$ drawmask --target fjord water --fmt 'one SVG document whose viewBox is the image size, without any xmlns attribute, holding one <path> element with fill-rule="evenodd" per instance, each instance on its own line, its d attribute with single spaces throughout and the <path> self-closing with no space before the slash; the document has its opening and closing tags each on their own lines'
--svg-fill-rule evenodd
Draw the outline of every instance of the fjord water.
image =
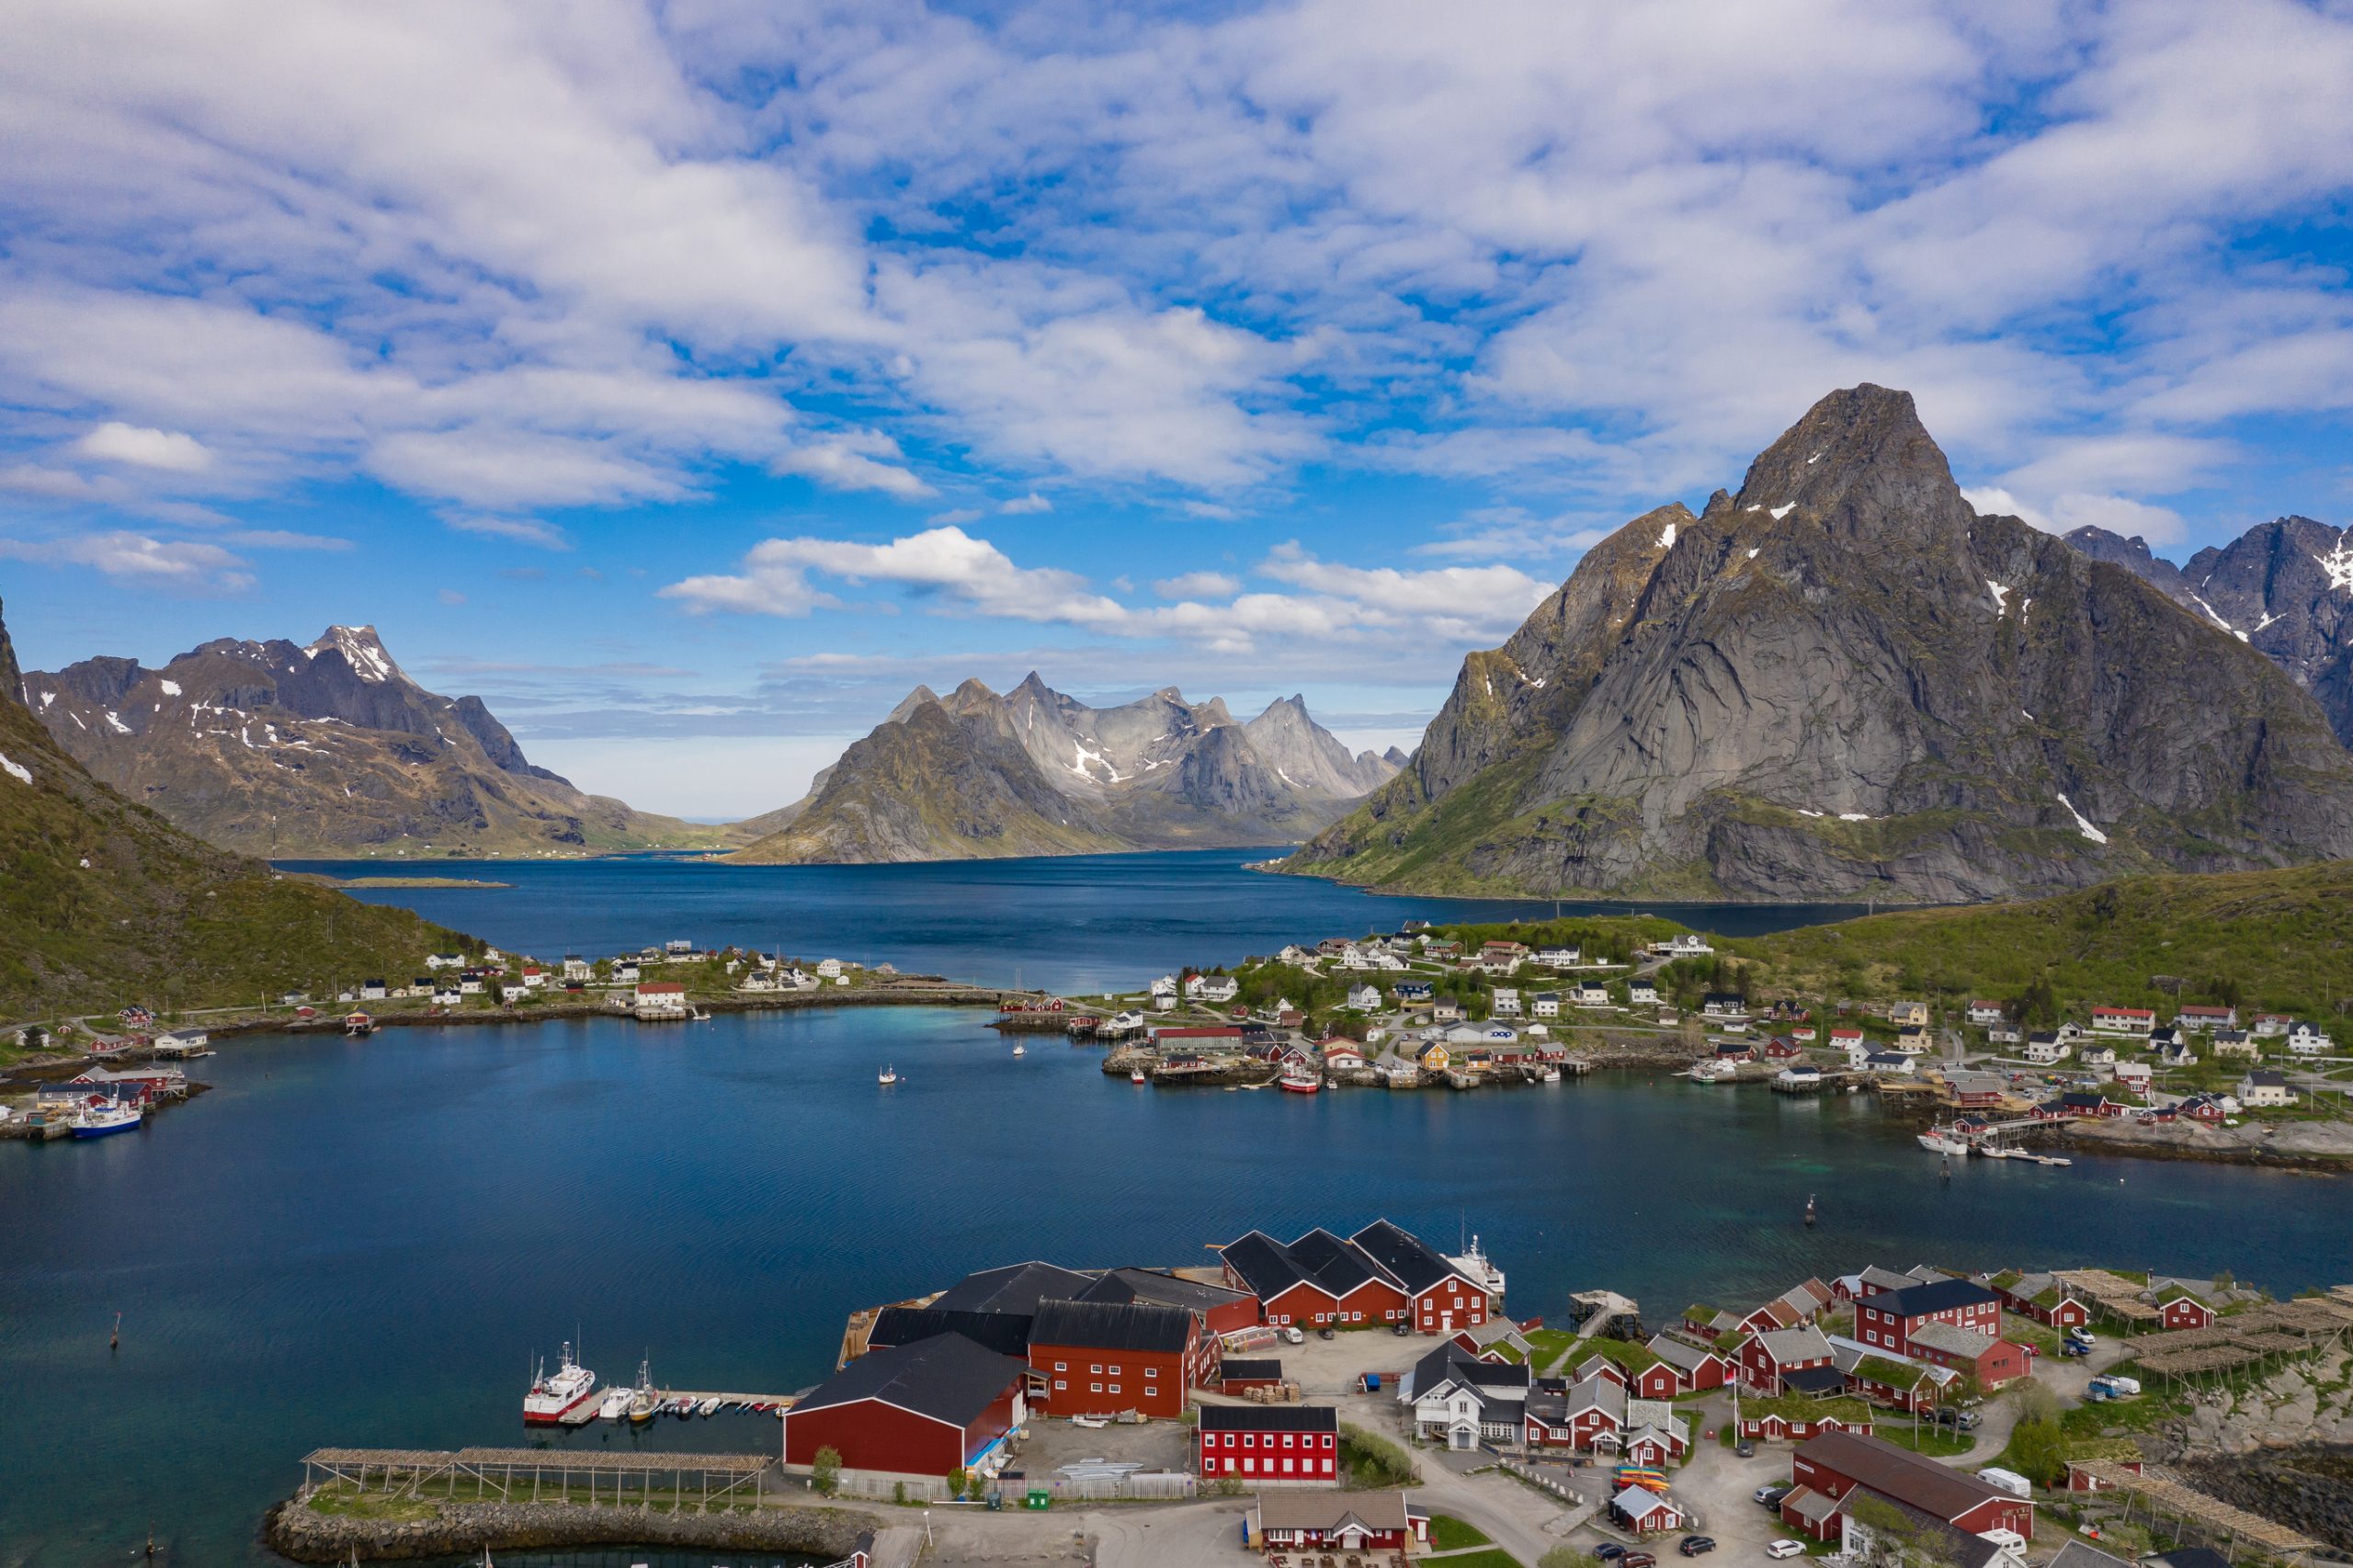
<svg viewBox="0 0 2353 1568">
<path fill-rule="evenodd" d="M 695 858 L 647 856 L 579 861 L 285 862 L 289 868 L 339 875 L 436 876 L 512 884 L 494 889 L 353 889 L 353 897 L 406 906 L 436 921 L 542 959 L 572 951 L 599 956 L 683 937 L 708 948 L 735 945 L 816 959 L 828 956 L 995 984 L 1026 983 L 1073 992 L 1136 987 L 1179 964 L 1228 963 L 1293 942 L 1394 929 L 1405 918 L 1503 920 L 1552 913 L 1552 903 L 1381 896 L 1321 880 L 1251 872 L 1245 863 L 1285 853 L 1279 848 L 862 866 L 729 867 Z M 1860 915 L 1861 905 L 1643 905 L 1641 909 L 1724 935 L 1750 935 Z M 1629 913 L 1627 904 L 1562 903 L 1564 914 Z"/>
<path fill-rule="evenodd" d="M 576 1336 L 601 1379 L 628 1381 L 643 1355 L 665 1385 L 786 1393 L 825 1375 L 847 1310 L 940 1287 L 971 1267 L 1039 1256 L 1081 1264 L 1199 1264 L 1211 1241 L 1389 1216 L 1443 1242 L 1475 1229 L 1509 1273 L 1515 1311 L 1558 1316 L 1568 1290 L 1605 1283 L 1638 1296 L 1656 1321 L 1699 1294 L 1734 1301 L 1861 1263 L 2109 1262 L 2240 1275 L 2283 1290 L 2345 1274 L 2353 1185 L 2273 1173 L 2095 1159 L 2061 1172 L 1977 1163 L 1940 1184 L 1934 1163 L 1861 1097 L 1808 1101 L 1624 1074 L 1516 1092 L 1317 1095 L 1143 1090 L 1100 1074 L 1097 1051 L 1032 1036 L 1023 1060 L 973 1012 L 881 1009 L 735 1015 L 686 1027 L 604 1020 L 386 1032 L 367 1042 L 260 1037 L 229 1042 L 194 1074 L 215 1088 L 129 1137 L 0 1151 L 0 1566 L 128 1562 L 152 1521 L 176 1568 L 268 1562 L 254 1533 L 313 1447 L 515 1444 L 529 1359 Z M 1330 884 L 1242 872 L 1240 853 L 928 867 L 737 869 L 657 860 L 446 868 L 515 883 L 508 891 L 369 890 L 518 949 L 602 952 L 679 936 L 899 963 L 902 968 L 1088 990 L 1414 915 L 1510 914 L 1529 907 L 1374 898 Z M 772 1419 L 738 1415 L 553 1440 L 754 1449 L 777 1441 Z M 1738 932 L 1840 911 L 1690 910 L 1692 924 Z M 1820 1194 L 1821 1228 L 1797 1223 L 1807 1195 Z"/>
<path fill-rule="evenodd" d="M 2105 1261 L 2240 1276 L 2284 1290 L 2344 1274 L 2353 1184 L 2265 1172 L 2088 1158 L 2063 1171 L 1972 1162 L 1942 1184 L 1934 1162 L 1860 1096 L 1806 1100 L 1622 1073 L 1515 1092 L 1296 1095 L 1140 1088 L 1100 1074 L 1098 1051 L 1034 1036 L 1023 1060 L 973 1012 L 887 1009 L 731 1015 L 703 1025 L 641 1026 L 621 1019 L 385 1033 L 365 1042 L 265 1037 L 235 1042 L 201 1069 L 216 1089 L 130 1136 L 81 1144 L 0 1144 L 1 1564 L 125 1562 L 153 1519 L 178 1568 L 267 1562 L 254 1531 L 313 1447 L 516 1444 L 528 1359 L 577 1335 L 601 1378 L 629 1380 L 642 1354 L 666 1386 L 789 1392 L 827 1374 L 847 1310 L 940 1287 L 971 1267 L 1036 1256 L 1091 1265 L 1204 1263 L 1204 1244 L 1259 1225 L 1279 1233 L 1388 1216 L 1447 1244 L 1475 1229 L 1508 1274 L 1515 1310 L 1560 1317 L 1568 1290 L 1606 1283 L 1637 1296 L 1655 1322 L 1696 1297 L 1744 1302 L 1803 1277 L 1862 1264 Z M 557 1441 L 761 1449 L 777 1441 L 772 1419 L 739 1415 L 657 1425 L 644 1439 L 598 1427 Z M 1807 1195 L 1820 1194 L 1821 1227 L 1798 1223 Z M 877 1087 L 886 1061 L 905 1082 Z"/>
</svg>

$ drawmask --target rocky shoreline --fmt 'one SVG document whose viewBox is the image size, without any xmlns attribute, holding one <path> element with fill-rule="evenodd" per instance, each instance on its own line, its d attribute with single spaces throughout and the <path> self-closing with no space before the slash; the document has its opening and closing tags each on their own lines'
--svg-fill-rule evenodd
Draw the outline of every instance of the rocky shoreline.
<svg viewBox="0 0 2353 1568">
<path fill-rule="evenodd" d="M 2066 1131 L 2067 1142 L 2086 1152 L 2165 1160 L 2184 1160 L 2338 1174 L 2353 1174 L 2353 1122 L 2248 1123 L 2238 1128 L 2212 1128 L 2193 1122 L 2145 1123 L 2109 1119 L 2074 1122 Z"/>
<path fill-rule="evenodd" d="M 269 1511 L 261 1535 L 264 1543 L 288 1560 L 314 1564 L 405 1560 L 477 1556 L 482 1553 L 591 1547 L 683 1548 L 809 1553 L 830 1561 L 847 1558 L 881 1523 L 875 1516 L 848 1508 L 766 1506 L 751 1511 L 665 1514 L 642 1508 L 575 1504 L 441 1504 L 429 1517 L 396 1520 L 323 1514 L 310 1505 L 314 1490 L 307 1488 Z"/>
</svg>

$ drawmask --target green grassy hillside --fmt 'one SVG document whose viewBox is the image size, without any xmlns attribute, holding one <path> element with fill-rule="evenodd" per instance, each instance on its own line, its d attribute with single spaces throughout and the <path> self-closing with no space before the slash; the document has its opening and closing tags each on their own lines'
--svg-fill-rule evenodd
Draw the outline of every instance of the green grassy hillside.
<svg viewBox="0 0 2353 1568">
<path fill-rule="evenodd" d="M 456 948 L 464 938 L 401 910 L 363 904 L 315 882 L 274 873 L 267 865 L 207 846 L 99 784 L 54 744 L 9 685 L 0 699 L 0 1022 L 115 1009 L 129 1003 L 181 1008 L 248 1002 L 294 989 L 316 992 L 371 976 L 409 978 L 428 951 Z M 0 668 L 15 667 L 4 628 L 0 627 Z"/>
<path fill-rule="evenodd" d="M 2265 1010 L 2333 1015 L 2339 1001 L 2353 1001 L 2353 861 L 2271 870 L 2137 877 L 2029 902 L 1908 911 L 1719 944 L 1751 965 L 1753 989 L 1868 997 L 1937 993 L 2011 1001 L 2045 983 L 2058 1008 L 2078 1012 L 2095 1003 L 2166 1007 L 2177 1000 L 2227 1000 Z"/>
</svg>

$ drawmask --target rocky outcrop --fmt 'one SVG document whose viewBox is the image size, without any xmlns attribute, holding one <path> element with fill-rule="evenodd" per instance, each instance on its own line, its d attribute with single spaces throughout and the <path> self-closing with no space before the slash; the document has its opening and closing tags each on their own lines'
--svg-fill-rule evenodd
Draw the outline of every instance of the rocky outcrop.
<svg viewBox="0 0 2353 1568">
<path fill-rule="evenodd" d="M 557 774 L 530 764 L 514 737 L 476 696 L 450 699 L 422 688 L 397 665 L 372 627 L 334 627 L 310 644 L 216 639 L 151 670 L 133 660 L 103 656 L 21 678 L 26 699 L 56 741 L 100 778 L 210 843 L 244 853 L 285 857 L 375 852 L 511 852 L 715 844 L 715 833 L 583 792 Z"/>
<path fill-rule="evenodd" d="M 2251 528 L 2226 546 L 2203 548 L 2180 567 L 2154 555 L 2144 541 L 2086 527 L 2066 535 L 2067 543 L 2084 553 L 2127 568 L 2211 623 L 2266 655 L 2320 702 L 2340 741 L 2353 745 L 2353 545 L 2347 531 L 2300 516 L 2288 516 Z"/>
<path fill-rule="evenodd" d="M 2353 764 L 2309 698 L 2234 636 L 2126 571 L 2097 562 L 2016 518 L 1975 515 L 1905 393 L 1865 385 L 1827 396 L 1752 464 L 1738 494 L 1646 514 L 1603 542 L 1502 650 L 1472 655 L 1407 773 L 1299 852 L 1290 869 L 1429 892 L 1951 902 L 2058 890 L 2153 869 L 2211 870 L 2298 862 L 2353 853 Z"/>
<path fill-rule="evenodd" d="M 1257 845 L 1294 840 L 1324 825 L 1396 771 L 1393 764 L 1369 752 L 1354 756 L 1312 719 L 1299 696 L 1279 700 L 1248 722 L 1237 722 L 1219 699 L 1193 705 L 1173 687 L 1116 708 L 1094 709 L 1051 688 L 1034 673 L 1004 696 L 972 679 L 944 699 L 920 687 L 821 775 L 804 801 L 742 825 L 764 831 L 734 858 L 749 862 L 835 863 L 1112 852 L 1130 849 Z"/>
<path fill-rule="evenodd" d="M 346 1562 L 355 1552 L 362 1562 L 477 1558 L 483 1553 L 611 1546 L 710 1549 L 713 1551 L 804 1553 L 825 1562 L 847 1559 L 862 1536 L 878 1530 L 881 1521 L 873 1515 L 850 1508 L 769 1506 L 746 1511 L 657 1513 L 644 1508 L 569 1504 L 451 1504 L 438 1506 L 426 1518 L 383 1519 L 319 1513 L 307 1491 L 269 1511 L 262 1539 L 273 1551 L 296 1562 L 323 1564 Z"/>
</svg>

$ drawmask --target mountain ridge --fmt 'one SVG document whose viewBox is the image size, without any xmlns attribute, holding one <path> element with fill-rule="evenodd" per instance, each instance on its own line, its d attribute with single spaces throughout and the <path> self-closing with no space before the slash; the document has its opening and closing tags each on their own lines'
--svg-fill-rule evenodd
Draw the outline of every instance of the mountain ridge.
<svg viewBox="0 0 2353 1568">
<path fill-rule="evenodd" d="M 1407 772 L 1294 855 L 1285 869 L 1427 892 L 1949 902 L 2063 889 L 2142 869 L 2230 869 L 2337 856 L 2353 849 L 2353 765 L 2317 709 L 2267 661 L 2126 571 L 2096 562 L 2016 518 L 1976 515 L 1906 394 L 1866 384 L 1828 394 L 1752 462 L 1736 494 L 1718 490 L 1697 517 L 1678 506 L 1646 513 L 1597 545 L 1502 650 L 1472 655 Z"/>
<path fill-rule="evenodd" d="M 400 908 L 362 903 L 310 880 L 287 875 L 198 840 L 97 780 L 57 743 L 9 683 L 0 686 L 0 1020 L 42 1017 L 60 1010 L 101 1011 L 131 1002 L 184 1007 L 253 1001 L 293 987 L 331 994 L 333 985 L 372 975 L 409 975 L 429 951 L 456 949 L 469 940 Z M 0 677 L 18 668 L 4 619 L 0 618 Z"/>
<path fill-rule="evenodd" d="M 1172 686 L 1130 702 L 1098 710 L 1052 689 L 1034 669 L 1006 694 L 969 677 L 944 699 L 920 686 L 815 779 L 803 800 L 737 825 L 762 835 L 730 858 L 749 863 L 835 863 L 1118 852 L 1146 848 L 1249 846 L 1293 840 L 1326 824 L 1393 773 L 1397 764 L 1370 752 L 1352 755 L 1311 717 L 1301 696 L 1278 699 L 1249 721 L 1236 721 L 1219 697 L 1191 704 Z"/>
<path fill-rule="evenodd" d="M 395 853 L 509 854 L 719 844 L 722 835 L 582 791 L 559 774 L 530 763 L 517 740 L 477 697 L 447 698 L 426 690 L 398 666 L 373 627 L 335 625 L 310 643 L 221 638 L 202 643 L 153 670 L 130 658 L 94 656 L 56 671 L 20 672 L 11 686 L 60 744 L 97 778 L 210 843 L 243 853 L 285 858 Z"/>
</svg>

